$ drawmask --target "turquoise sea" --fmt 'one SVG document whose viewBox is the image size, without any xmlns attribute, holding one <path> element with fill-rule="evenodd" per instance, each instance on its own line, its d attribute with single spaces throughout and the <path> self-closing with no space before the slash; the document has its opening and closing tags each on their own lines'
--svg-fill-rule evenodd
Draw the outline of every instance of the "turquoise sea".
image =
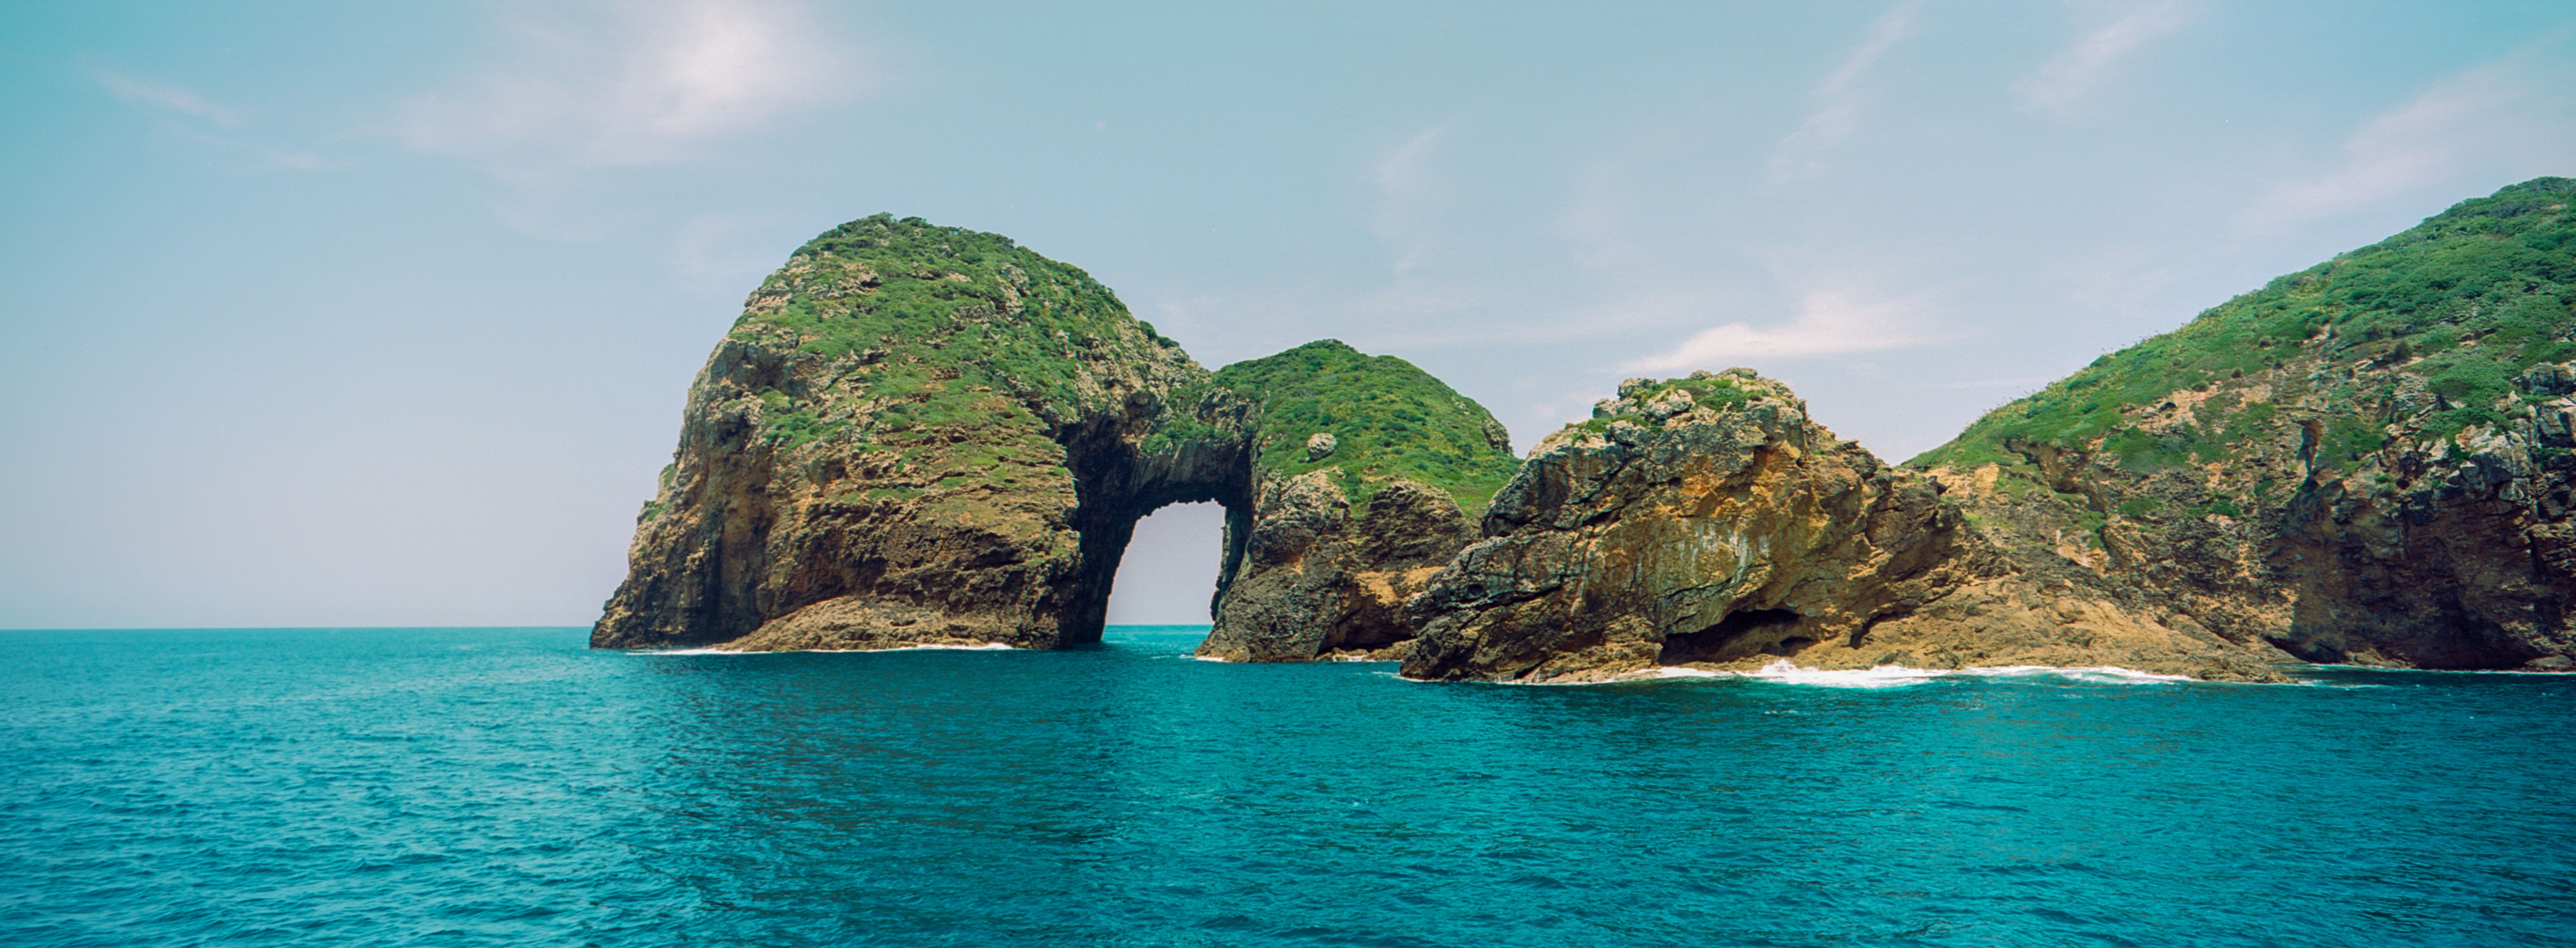
<svg viewBox="0 0 2576 948">
<path fill-rule="evenodd" d="M 2576 944 L 2576 677 L 2306 669 L 2304 686 L 2220 685 L 2092 674 L 1669 680 L 1572 688 L 1411 683 L 1384 664 L 1226 665 L 1187 658 L 1203 628 L 1124 628 L 1092 650 L 733 654 L 591 653 L 579 628 L 0 632 L 0 945 L 2489 945 Z"/>
</svg>

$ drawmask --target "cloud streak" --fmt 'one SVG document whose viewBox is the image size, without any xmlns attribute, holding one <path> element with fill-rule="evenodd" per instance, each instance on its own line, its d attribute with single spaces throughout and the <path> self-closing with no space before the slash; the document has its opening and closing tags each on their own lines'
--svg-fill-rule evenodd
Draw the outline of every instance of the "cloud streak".
<svg viewBox="0 0 2576 948">
<path fill-rule="evenodd" d="M 161 128 L 179 139 L 197 142 L 222 152 L 252 156 L 262 168 L 298 171 L 334 170 L 348 167 L 350 162 L 307 151 L 287 150 L 260 141 L 258 136 L 242 131 L 244 113 L 182 85 L 144 78 L 95 66 L 85 72 L 114 98 L 140 106 L 161 119 Z"/>
<path fill-rule="evenodd" d="M 1824 170 L 1824 155 L 1857 133 L 1861 108 L 1864 103 L 1862 80 L 1870 68 L 1890 50 L 1916 31 L 1914 20 L 1919 0 L 1900 0 L 1872 22 L 1859 46 L 1814 91 L 1818 109 L 1796 130 L 1781 140 L 1769 161 L 1772 180 L 1777 183 L 1814 177 Z"/>
<path fill-rule="evenodd" d="M 2446 184 L 2484 164 L 2509 177 L 2566 172 L 2569 157 L 2576 154 L 2576 72 L 2564 55 L 2569 31 L 2563 28 L 2496 61 L 2468 69 L 2441 80 L 2411 100 L 2366 121 L 2341 143 L 2342 161 L 2331 170 L 2278 185 L 2248 210 L 2242 219 L 2251 228 L 2264 229 L 2351 212 Z"/>
<path fill-rule="evenodd" d="M 1424 205 L 1435 195 L 1437 183 L 1432 164 L 1433 153 L 1449 132 L 1453 123 L 1445 123 L 1422 131 L 1379 161 L 1371 174 L 1382 199 L 1374 230 L 1381 239 L 1400 251 L 1391 269 L 1399 276 L 1422 266 L 1428 243 L 1420 234 L 1419 220 Z"/>
<path fill-rule="evenodd" d="M 1872 298 L 1847 287 L 1809 292 L 1801 298 L 1799 314 L 1785 325 L 1757 326 L 1740 321 L 1701 331 L 1669 352 L 1626 362 L 1622 368 L 1632 371 L 1674 371 L 1721 368 L 1750 359 L 1791 358 L 1894 349 L 1936 342 L 1942 337 L 1926 329 L 1921 296 L 1894 299 Z"/>
<path fill-rule="evenodd" d="M 91 71 L 92 78 L 111 94 L 120 100 L 180 113 L 228 129 L 240 124 L 240 114 L 236 111 L 213 102 L 195 91 L 184 87 L 142 79 L 101 69 Z"/>
<path fill-rule="evenodd" d="M 2061 119 L 2075 118 L 2080 102 L 2140 48 L 2187 25 L 2195 12 L 2186 0 L 2153 0 L 2139 5 L 2111 23 L 2088 34 L 2046 61 L 2017 87 L 2028 110 Z"/>
<path fill-rule="evenodd" d="M 478 72 L 463 91 L 419 96 L 401 106 L 394 134 L 410 150 L 464 159 L 486 170 L 520 180 L 541 179 L 569 168 L 648 164 L 682 159 L 707 140 L 754 130 L 785 112 L 849 95 L 860 83 L 847 54 L 820 40 L 804 7 L 767 0 L 668 0 L 660 2 L 522 11 L 507 23 L 514 35 L 515 54 Z"/>
</svg>

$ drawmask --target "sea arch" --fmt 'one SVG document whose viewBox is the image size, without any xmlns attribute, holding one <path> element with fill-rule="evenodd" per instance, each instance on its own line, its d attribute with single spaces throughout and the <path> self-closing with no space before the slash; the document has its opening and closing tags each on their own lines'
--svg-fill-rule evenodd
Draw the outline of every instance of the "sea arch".
<svg viewBox="0 0 2576 948">
<path fill-rule="evenodd" d="M 1117 568 L 1139 518 L 1168 503 L 1215 501 L 1228 512 L 1212 645 L 1233 659 L 1309 658 L 1348 644 L 1382 644 L 1396 635 L 1402 596 L 1474 534 L 1474 520 L 1518 464 L 1491 414 L 1410 363 L 1327 340 L 1208 372 L 1084 273 L 992 235 L 877 215 L 817 236 L 758 287 L 691 387 L 678 451 L 639 518 L 627 575 L 592 632 L 594 647 L 713 645 L 748 650 L 965 645 L 1053 648 L 1098 641 Z"/>
</svg>

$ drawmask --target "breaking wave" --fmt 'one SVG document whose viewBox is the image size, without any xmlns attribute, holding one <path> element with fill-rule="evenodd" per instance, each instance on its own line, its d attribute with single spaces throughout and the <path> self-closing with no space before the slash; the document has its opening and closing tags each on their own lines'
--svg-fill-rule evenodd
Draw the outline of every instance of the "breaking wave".
<svg viewBox="0 0 2576 948">
<path fill-rule="evenodd" d="M 1914 686 L 1949 677 L 1992 679 L 2050 678 L 2093 684 L 2158 684 L 2193 680 L 2189 676 L 2165 675 L 2108 666 L 2066 667 L 2034 666 L 1999 666 L 1958 669 L 1920 669 L 1899 665 L 1884 665 L 1866 669 L 1811 669 L 1782 658 L 1751 672 L 1716 671 L 1683 667 L 1658 667 L 1649 677 L 1656 679 L 1693 678 L 1745 678 L 1782 684 L 1845 689 L 1882 689 Z"/>
<path fill-rule="evenodd" d="M 917 644 L 879 648 L 845 649 L 806 649 L 777 652 L 763 652 L 711 647 L 679 649 L 628 649 L 625 654 L 661 656 L 733 655 L 813 653 L 853 653 L 943 650 L 977 651 L 1010 650 L 1011 646 L 1000 643 L 978 643 L 974 644 Z"/>
</svg>

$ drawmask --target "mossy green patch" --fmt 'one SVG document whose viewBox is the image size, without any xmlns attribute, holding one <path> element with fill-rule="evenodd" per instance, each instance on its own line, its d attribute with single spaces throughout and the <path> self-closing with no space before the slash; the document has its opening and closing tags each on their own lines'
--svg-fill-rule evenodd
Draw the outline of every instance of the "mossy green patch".
<svg viewBox="0 0 2576 948">
<path fill-rule="evenodd" d="M 948 486 L 977 482 L 1010 483 L 1035 473 L 1003 458 L 1030 458 L 1060 464 L 1064 452 L 1046 436 L 1050 418 L 1076 418 L 1124 396 L 1102 378 L 1200 372 L 1173 343 L 1130 315 L 1114 294 L 1078 268 L 1047 259 L 1001 236 L 881 214 L 842 225 L 809 241 L 753 293 L 732 335 L 792 345 L 797 358 L 820 362 L 759 393 L 765 439 L 786 452 L 826 439 L 845 439 L 857 450 L 900 446 L 907 462 L 936 466 L 920 473 L 944 477 Z"/>
<path fill-rule="evenodd" d="M 1501 426 L 1484 408 L 1408 362 L 1392 356 L 1368 356 L 1337 340 L 1322 340 L 1271 356 L 1230 365 L 1215 372 L 1215 383 L 1252 399 L 1259 406 L 1260 466 L 1280 476 L 1295 476 L 1326 467 L 1340 467 L 1344 492 L 1360 504 L 1390 478 L 1405 478 L 1447 491 L 1472 516 L 1478 516 L 1518 467 L 1518 459 L 1494 442 Z M 1309 460 L 1306 445 L 1310 435 L 1333 434 L 1337 444 L 1330 456 Z"/>
<path fill-rule="evenodd" d="M 1644 412 L 1643 406 L 1666 399 L 1676 390 L 1689 392 L 1695 405 L 1723 411 L 1741 406 L 1761 396 L 1722 374 L 1698 372 L 1689 376 L 1660 380 L 1633 380 L 1622 384 L 1622 397 L 1609 403 L 1611 408 L 1596 407 L 1592 418 L 1570 424 L 1565 428 L 1605 433 L 1614 422 L 1623 421 L 1644 425 L 1658 424 L 1657 420 Z"/>
</svg>

